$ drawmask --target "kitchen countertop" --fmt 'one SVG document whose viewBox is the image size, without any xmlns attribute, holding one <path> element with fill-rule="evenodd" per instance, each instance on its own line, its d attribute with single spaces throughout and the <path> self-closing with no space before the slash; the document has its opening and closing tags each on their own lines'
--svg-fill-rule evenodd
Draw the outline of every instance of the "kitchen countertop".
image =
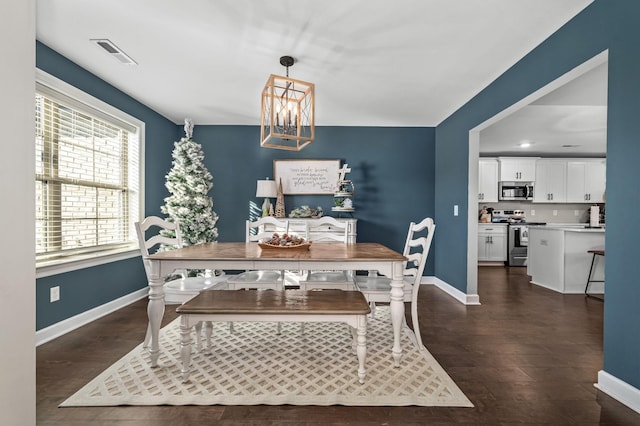
<svg viewBox="0 0 640 426">
<path fill-rule="evenodd" d="M 545 225 L 529 225 L 529 229 L 537 228 L 569 232 L 590 233 L 605 233 L 605 227 L 597 228 L 591 228 L 585 227 L 588 225 L 582 224 L 549 224 Z"/>
</svg>

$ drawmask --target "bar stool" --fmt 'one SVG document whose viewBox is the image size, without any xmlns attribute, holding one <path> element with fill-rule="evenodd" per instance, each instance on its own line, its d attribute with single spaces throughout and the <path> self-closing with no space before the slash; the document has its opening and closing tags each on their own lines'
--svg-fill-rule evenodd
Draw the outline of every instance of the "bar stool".
<svg viewBox="0 0 640 426">
<path fill-rule="evenodd" d="M 585 295 L 588 297 L 592 297 L 601 300 L 605 299 L 589 294 L 588 291 L 590 283 L 595 282 L 604 282 L 604 280 L 593 280 L 592 278 L 594 267 L 595 261 L 597 256 L 605 256 L 605 249 L 591 249 L 587 252 L 593 255 L 592 260 L 586 285 L 585 290 Z"/>
</svg>

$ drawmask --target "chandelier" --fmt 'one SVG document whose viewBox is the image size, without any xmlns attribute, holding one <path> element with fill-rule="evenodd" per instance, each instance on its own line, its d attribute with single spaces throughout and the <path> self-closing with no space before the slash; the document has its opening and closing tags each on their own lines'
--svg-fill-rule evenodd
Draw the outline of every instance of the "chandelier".
<svg viewBox="0 0 640 426">
<path fill-rule="evenodd" d="M 289 67 L 293 65 L 295 61 L 291 56 L 282 56 L 279 63 L 286 67 L 286 77 L 271 74 L 262 93 L 261 128 L 261 146 L 265 147 L 295 151 L 301 150 L 313 141 L 315 136 L 314 115 L 314 83 L 289 78 Z"/>
</svg>

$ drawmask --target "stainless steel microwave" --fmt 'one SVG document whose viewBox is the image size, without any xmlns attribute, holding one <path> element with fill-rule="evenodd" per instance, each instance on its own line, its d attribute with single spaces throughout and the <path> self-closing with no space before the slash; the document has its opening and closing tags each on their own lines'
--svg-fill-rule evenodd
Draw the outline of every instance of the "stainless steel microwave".
<svg viewBox="0 0 640 426">
<path fill-rule="evenodd" d="M 499 191 L 498 195 L 499 200 L 503 201 L 514 200 L 533 200 L 534 190 L 534 182 L 514 182 L 504 181 L 499 183 Z"/>
</svg>

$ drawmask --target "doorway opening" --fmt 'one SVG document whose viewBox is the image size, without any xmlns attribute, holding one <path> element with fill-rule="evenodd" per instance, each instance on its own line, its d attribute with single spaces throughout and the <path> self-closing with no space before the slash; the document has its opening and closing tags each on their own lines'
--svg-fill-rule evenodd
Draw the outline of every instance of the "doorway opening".
<svg viewBox="0 0 640 426">
<path fill-rule="evenodd" d="M 477 273 L 478 261 L 478 246 L 477 242 L 478 224 L 478 164 L 481 152 L 481 132 L 520 111 L 524 108 L 538 101 L 543 97 L 561 89 L 580 77 L 606 64 L 608 60 L 608 51 L 604 51 L 519 101 L 485 121 L 469 131 L 469 146 L 468 217 L 467 295 L 478 295 L 478 277 Z M 499 151 L 494 147 L 494 152 L 504 155 L 514 155 L 513 148 L 506 147 Z M 554 155 L 560 157 L 559 152 Z"/>
</svg>

